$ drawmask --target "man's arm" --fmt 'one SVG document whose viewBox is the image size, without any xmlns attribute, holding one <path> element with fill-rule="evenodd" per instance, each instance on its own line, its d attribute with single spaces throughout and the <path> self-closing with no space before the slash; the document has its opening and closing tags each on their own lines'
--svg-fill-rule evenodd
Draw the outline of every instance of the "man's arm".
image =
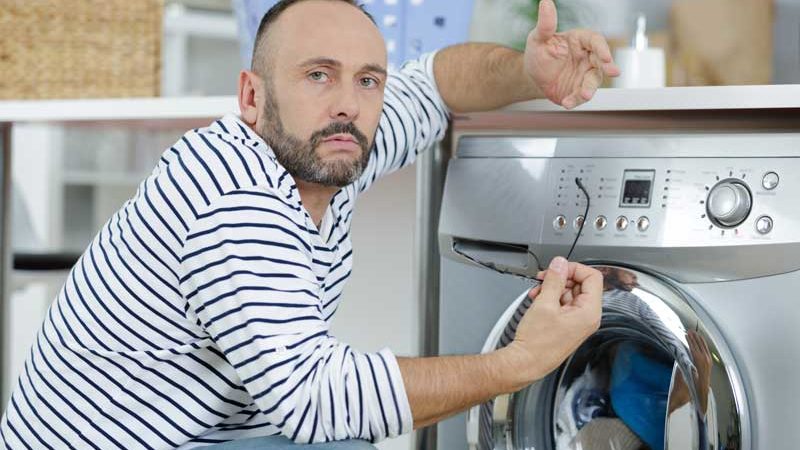
<svg viewBox="0 0 800 450">
<path fill-rule="evenodd" d="M 505 106 L 511 103 L 544 97 L 543 92 L 524 71 L 523 53 L 513 49 L 490 43 L 466 43 L 444 48 L 438 52 L 434 61 L 434 74 L 440 94 L 452 112 L 470 112 L 490 110 Z"/>
<path fill-rule="evenodd" d="M 541 0 L 538 25 L 528 36 L 524 53 L 494 44 L 474 43 L 456 45 L 439 51 L 434 62 L 434 73 L 439 92 L 447 105 L 453 112 L 471 112 L 495 109 L 515 102 L 539 98 L 546 98 L 569 109 L 573 108 L 591 99 L 605 76 L 615 76 L 619 74 L 606 41 L 601 35 L 587 30 L 573 30 L 563 33 L 556 33 L 557 23 L 557 13 L 552 0 Z"/>
<path fill-rule="evenodd" d="M 398 358 L 414 420 L 414 428 L 418 429 L 432 424 L 503 394 L 518 391 L 533 381 L 546 375 L 547 371 L 536 363 L 527 368 L 528 372 L 523 374 L 513 369 L 522 365 L 514 355 L 515 351 L 513 347 L 507 347 L 487 354 L 422 358 Z"/>
<path fill-rule="evenodd" d="M 427 426 L 468 408 L 502 394 L 516 391 L 541 378 L 557 367 L 589 336 L 599 327 L 602 301 L 602 275 L 597 270 L 575 263 L 568 264 L 563 258 L 555 258 L 540 287 L 534 288 L 529 295 L 536 300 L 520 322 L 513 342 L 506 347 L 487 354 L 477 355 L 422 358 L 400 358 L 398 361 L 416 428 Z"/>
</svg>

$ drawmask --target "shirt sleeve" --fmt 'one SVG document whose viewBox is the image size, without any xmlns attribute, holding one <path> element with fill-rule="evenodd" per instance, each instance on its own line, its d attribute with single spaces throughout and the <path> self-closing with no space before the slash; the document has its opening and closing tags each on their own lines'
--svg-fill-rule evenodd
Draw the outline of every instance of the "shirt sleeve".
<svg viewBox="0 0 800 450">
<path fill-rule="evenodd" d="M 419 59 L 406 62 L 399 71 L 390 72 L 385 88 L 384 105 L 369 162 L 358 182 L 359 192 L 368 189 L 376 179 L 391 173 L 414 162 L 418 154 L 442 139 L 446 131 L 450 112 L 439 94 L 433 71 L 433 64 L 436 52 L 423 54 Z"/>
<path fill-rule="evenodd" d="M 375 353 L 361 353 L 332 337 L 322 314 L 321 287 L 312 270 L 312 245 L 302 224 L 302 214 L 265 189 L 254 189 L 227 193 L 211 204 L 207 211 L 199 215 L 187 234 L 181 260 L 181 289 L 187 303 L 187 317 L 201 325 L 234 368 L 259 409 L 284 435 L 298 443 L 314 443 L 348 439 L 376 441 L 412 431 L 413 420 L 396 358 L 388 349 Z"/>
</svg>

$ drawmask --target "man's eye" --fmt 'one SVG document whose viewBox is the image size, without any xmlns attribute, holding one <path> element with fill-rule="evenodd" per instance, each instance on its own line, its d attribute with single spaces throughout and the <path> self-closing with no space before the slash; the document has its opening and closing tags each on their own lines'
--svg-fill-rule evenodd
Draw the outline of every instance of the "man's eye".
<svg viewBox="0 0 800 450">
<path fill-rule="evenodd" d="M 328 79 L 328 75 L 324 72 L 320 71 L 314 71 L 309 74 L 309 78 L 313 81 L 325 81 Z"/>
<path fill-rule="evenodd" d="M 360 83 L 363 87 L 371 88 L 377 86 L 379 82 L 375 79 L 370 77 L 363 77 L 365 78 L 361 78 Z"/>
</svg>

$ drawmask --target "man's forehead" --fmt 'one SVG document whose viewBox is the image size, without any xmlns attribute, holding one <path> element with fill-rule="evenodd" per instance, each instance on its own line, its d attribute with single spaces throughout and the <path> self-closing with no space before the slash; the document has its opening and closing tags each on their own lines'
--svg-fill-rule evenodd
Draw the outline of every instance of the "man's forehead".
<svg viewBox="0 0 800 450">
<path fill-rule="evenodd" d="M 337 61 L 344 66 L 352 66 L 377 65 L 385 68 L 387 59 L 385 44 L 379 30 L 365 14 L 356 7 L 344 2 L 325 0 L 307 0 L 296 4 L 286 10 L 273 25 L 269 38 L 275 46 L 273 56 L 293 65 L 300 64 L 310 58 L 324 57 Z"/>
</svg>

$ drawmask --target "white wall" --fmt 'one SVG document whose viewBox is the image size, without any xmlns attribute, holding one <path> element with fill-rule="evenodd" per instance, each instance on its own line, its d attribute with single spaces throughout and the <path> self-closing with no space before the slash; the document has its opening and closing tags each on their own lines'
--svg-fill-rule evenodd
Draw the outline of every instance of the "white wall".
<svg viewBox="0 0 800 450">
<path fill-rule="evenodd" d="M 419 354 L 419 306 L 414 287 L 414 252 L 416 176 L 415 167 L 411 166 L 380 180 L 368 191 L 361 196 L 355 209 L 351 234 L 354 252 L 353 273 L 344 291 L 342 303 L 334 317 L 332 331 L 333 335 L 361 351 L 375 351 L 388 347 L 400 356 L 415 356 Z M 384 441 L 377 446 L 382 450 L 408 450 L 413 448 L 414 435 L 405 435 L 393 440 Z"/>
</svg>

